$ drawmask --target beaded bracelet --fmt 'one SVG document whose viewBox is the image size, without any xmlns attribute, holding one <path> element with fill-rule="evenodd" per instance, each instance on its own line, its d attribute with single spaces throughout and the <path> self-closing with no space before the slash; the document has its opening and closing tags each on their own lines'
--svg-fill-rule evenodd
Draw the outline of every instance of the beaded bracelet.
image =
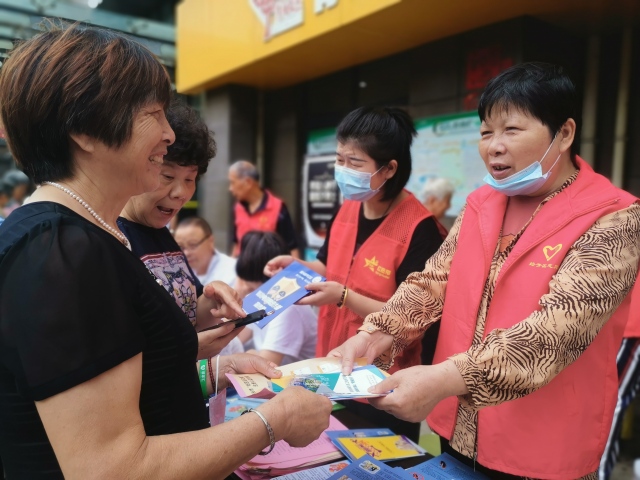
<svg viewBox="0 0 640 480">
<path fill-rule="evenodd" d="M 270 445 L 268 450 L 260 452 L 259 455 L 266 455 L 270 453 L 274 449 L 275 443 L 275 435 L 272 428 L 262 413 L 252 408 L 249 408 L 240 415 L 252 412 L 257 414 L 260 418 L 264 424 L 267 430 L 269 435 Z"/>
<path fill-rule="evenodd" d="M 213 374 L 213 370 L 212 365 L 211 358 L 208 358 L 207 361 L 208 370 L 209 376 L 211 383 L 212 387 L 214 387 L 216 380 Z M 217 391 L 214 391 L 213 394 L 217 394 Z"/>
<path fill-rule="evenodd" d="M 200 384 L 203 396 L 205 399 L 209 397 L 207 389 L 206 381 L 207 375 L 207 360 L 199 360 L 199 374 Z"/>
<path fill-rule="evenodd" d="M 340 309 L 344 307 L 345 306 L 348 294 L 348 289 L 345 284 L 340 301 L 337 305 Z"/>
</svg>

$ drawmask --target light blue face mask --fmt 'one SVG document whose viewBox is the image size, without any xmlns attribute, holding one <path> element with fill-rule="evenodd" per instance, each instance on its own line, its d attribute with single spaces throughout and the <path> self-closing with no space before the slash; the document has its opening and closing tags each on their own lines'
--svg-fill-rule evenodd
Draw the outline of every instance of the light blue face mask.
<svg viewBox="0 0 640 480">
<path fill-rule="evenodd" d="M 386 179 L 377 189 L 371 189 L 371 180 L 372 176 L 379 172 L 384 166 L 374 173 L 364 172 L 359 172 L 339 165 L 335 165 L 335 171 L 334 176 L 340 190 L 344 198 L 351 200 L 364 202 L 372 198 L 379 192 L 381 187 L 386 183 Z"/>
<path fill-rule="evenodd" d="M 523 195 L 527 195 L 535 192 L 541 188 L 547 180 L 552 170 L 557 163 L 561 155 L 560 153 L 556 160 L 546 173 L 542 173 L 542 162 L 546 156 L 554 142 L 557 135 L 556 134 L 544 155 L 540 160 L 533 163 L 524 169 L 504 179 L 497 180 L 489 173 L 484 177 L 483 181 L 495 190 L 508 196 Z"/>
</svg>

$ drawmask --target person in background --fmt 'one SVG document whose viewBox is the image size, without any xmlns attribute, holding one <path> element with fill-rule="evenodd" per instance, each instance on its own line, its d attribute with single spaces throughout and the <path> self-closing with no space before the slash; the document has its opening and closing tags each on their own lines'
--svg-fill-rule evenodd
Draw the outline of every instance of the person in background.
<svg viewBox="0 0 640 480">
<path fill-rule="evenodd" d="M 27 175 L 23 172 L 16 169 L 6 171 L 1 181 L 12 190 L 11 197 L 3 209 L 5 219 L 12 211 L 13 211 L 22 205 L 29 191 L 30 181 Z"/>
<path fill-rule="evenodd" d="M 600 480 L 605 480 L 609 479 L 617 462 L 620 449 L 620 441 L 626 414 L 637 395 L 640 388 L 640 284 L 637 280 L 631 294 L 631 304 L 629 310 L 629 314 L 622 341 L 617 357 L 618 389 L 618 397 L 615 409 L 611 428 L 600 464 L 598 474 Z M 640 462 L 640 454 L 635 462 Z"/>
<path fill-rule="evenodd" d="M 350 373 L 354 358 L 365 356 L 385 368 L 405 347 L 437 321 L 441 324 L 433 365 L 400 370 L 373 388 L 372 392 L 393 392 L 370 403 L 400 418 L 416 421 L 424 419 L 441 436 L 443 450 L 492 478 L 595 478 L 610 428 L 618 391 L 616 359 L 629 313 L 630 295 L 639 268 L 640 206 L 635 197 L 615 187 L 577 155 L 581 100 L 575 87 L 560 67 L 542 63 L 526 63 L 510 67 L 489 82 L 479 101 L 480 133 L 479 152 L 487 170 L 486 185 L 472 192 L 443 245 L 427 262 L 423 271 L 410 275 L 380 312 L 367 316 L 362 330 L 329 355 L 342 357 L 343 373 Z"/>
<path fill-rule="evenodd" d="M 184 219 L 178 223 L 174 236 L 177 243 L 185 254 L 190 265 L 201 283 L 206 284 L 212 281 L 221 281 L 231 286 L 235 286 L 236 276 L 236 260 L 216 249 L 214 236 L 211 228 L 207 221 L 200 217 L 192 216 Z"/>
<path fill-rule="evenodd" d="M 255 324 L 251 324 L 238 337 L 245 343 L 252 338 L 255 353 L 279 365 L 287 364 L 314 357 L 317 339 L 317 315 L 309 305 L 291 305 L 262 329 Z M 238 279 L 237 289 L 243 297 L 260 287 L 268 278 L 263 272 L 266 263 L 271 259 L 279 255 L 287 254 L 289 250 L 287 246 L 279 235 L 273 232 L 252 231 L 247 233 L 243 236 L 241 249 L 236 268 Z"/>
<path fill-rule="evenodd" d="M 326 282 L 311 284 L 306 287 L 315 293 L 300 300 L 299 305 L 319 305 L 317 357 L 323 357 L 357 332 L 365 316 L 379 310 L 411 272 L 420 271 L 429 257 L 438 250 L 446 233 L 443 227 L 405 187 L 411 173 L 411 144 L 416 133 L 411 117 L 401 109 L 387 107 L 363 107 L 349 113 L 338 126 L 335 177 L 345 201 L 330 223 L 324 244 L 313 262 L 300 262 L 327 278 Z M 348 407 L 399 433 L 406 434 L 416 441 L 419 434 L 419 424 L 399 421 L 384 412 L 377 412 L 366 403 L 344 402 Z M 422 364 L 420 338 L 408 343 L 395 368 L 402 368 Z M 269 277 L 289 265 L 294 259 L 290 256 L 280 256 L 271 260 L 264 271 Z M 425 355 L 429 362 L 433 355 L 433 350 Z M 438 337 L 435 330 L 429 334 Z"/>
<path fill-rule="evenodd" d="M 329 424 L 331 401 L 299 387 L 290 387 L 249 414 L 210 428 L 203 397 L 211 393 L 217 376 L 196 371 L 197 335 L 184 313 L 134 254 L 115 221 L 130 197 L 155 190 L 159 185 L 162 160 L 175 136 L 165 117 L 171 94 L 171 80 L 165 69 L 147 48 L 117 32 L 77 24 L 69 27 L 51 27 L 14 47 L 0 69 L 0 123 L 5 130 L 8 147 L 19 166 L 39 187 L 32 196 L 33 201 L 14 211 L 0 227 L 0 453 L 7 478 L 50 479 L 76 479 L 95 478 L 180 479 L 223 478 L 281 438 L 293 446 L 304 446 L 316 439 Z M 269 362 L 255 355 L 222 356 L 218 378 L 223 389 L 227 384 L 225 373 L 258 371 L 270 376 L 279 374 Z M 220 315 L 232 315 L 230 306 L 219 304 Z"/>
<path fill-rule="evenodd" d="M 174 101 L 167 112 L 167 120 L 177 140 L 168 147 L 160 172 L 160 186 L 154 191 L 131 197 L 117 220 L 118 226 L 128 239 L 133 253 L 140 258 L 155 281 L 169 293 L 198 332 L 218 322 L 210 313 L 213 303 L 229 298 L 240 301 L 239 295 L 223 282 L 204 282 L 206 287 L 196 278 L 183 252 L 170 233 L 166 226 L 194 194 L 197 180 L 206 172 L 210 161 L 216 155 L 216 144 L 207 126 L 196 111 L 186 105 Z M 239 333 L 239 329 L 227 326 L 198 333 L 198 359 L 206 359 L 221 353 L 226 354 L 242 352 L 241 348 L 221 350 Z M 244 317 L 244 313 L 239 307 L 234 315 Z"/>
<path fill-rule="evenodd" d="M 242 238 L 246 232 L 254 230 L 276 232 L 284 239 L 292 256 L 299 258 L 298 242 L 292 220 L 285 203 L 271 192 L 261 188 L 258 170 L 253 164 L 245 160 L 240 160 L 230 166 L 228 175 L 230 192 L 237 202 L 234 207 L 234 230 L 232 256 L 237 257 L 239 253 Z"/>
<path fill-rule="evenodd" d="M 428 178 L 422 190 L 421 195 L 423 205 L 432 213 L 436 219 L 441 220 L 451 205 L 451 199 L 455 190 L 453 184 L 448 180 L 444 178 Z"/>
</svg>

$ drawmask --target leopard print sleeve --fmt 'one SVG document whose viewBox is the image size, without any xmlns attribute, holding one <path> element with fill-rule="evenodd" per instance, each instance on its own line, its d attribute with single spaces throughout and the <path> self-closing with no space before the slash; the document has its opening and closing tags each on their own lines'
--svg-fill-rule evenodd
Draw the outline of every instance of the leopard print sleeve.
<svg viewBox="0 0 640 480">
<path fill-rule="evenodd" d="M 393 364 L 393 359 L 425 331 L 431 325 L 441 319 L 447 281 L 453 255 L 457 244 L 460 227 L 464 213 L 463 208 L 445 240 L 436 253 L 427 260 L 423 271 L 410 274 L 380 311 L 369 315 L 365 318 L 364 325 L 371 324 L 380 330 L 394 337 L 391 352 L 387 352 L 376 359 L 375 365 L 388 370 Z"/>
<path fill-rule="evenodd" d="M 639 260 L 640 218 L 640 205 L 634 204 L 627 208 L 602 217 L 574 243 L 557 272 L 550 281 L 550 291 L 540 299 L 541 309 L 509 329 L 497 329 L 489 333 L 483 341 L 473 346 L 466 352 L 450 357 L 462 375 L 470 393 L 463 398 L 474 408 L 496 405 L 531 393 L 548 383 L 583 353 L 630 291 L 636 278 Z M 554 350 L 547 349 L 547 345 L 555 345 Z"/>
</svg>

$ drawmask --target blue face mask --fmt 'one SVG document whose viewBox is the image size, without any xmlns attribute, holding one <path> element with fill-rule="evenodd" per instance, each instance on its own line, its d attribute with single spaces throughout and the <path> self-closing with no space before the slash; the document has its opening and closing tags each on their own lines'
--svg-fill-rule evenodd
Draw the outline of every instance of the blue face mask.
<svg viewBox="0 0 640 480">
<path fill-rule="evenodd" d="M 484 182 L 497 191 L 508 196 L 523 195 L 527 195 L 535 192 L 541 188 L 547 180 L 552 170 L 557 163 L 561 155 L 559 154 L 556 160 L 549 170 L 544 175 L 542 172 L 542 162 L 549 151 L 556 137 L 555 135 L 547 150 L 540 161 L 536 161 L 524 169 L 502 180 L 497 180 L 489 173 L 483 178 Z"/>
<path fill-rule="evenodd" d="M 335 171 L 334 176 L 340 190 L 344 198 L 351 200 L 359 201 L 363 202 L 369 200 L 377 194 L 386 181 L 376 189 L 371 189 L 371 180 L 372 176 L 379 172 L 384 166 L 374 173 L 364 172 L 359 172 L 339 165 L 335 165 Z"/>
</svg>

